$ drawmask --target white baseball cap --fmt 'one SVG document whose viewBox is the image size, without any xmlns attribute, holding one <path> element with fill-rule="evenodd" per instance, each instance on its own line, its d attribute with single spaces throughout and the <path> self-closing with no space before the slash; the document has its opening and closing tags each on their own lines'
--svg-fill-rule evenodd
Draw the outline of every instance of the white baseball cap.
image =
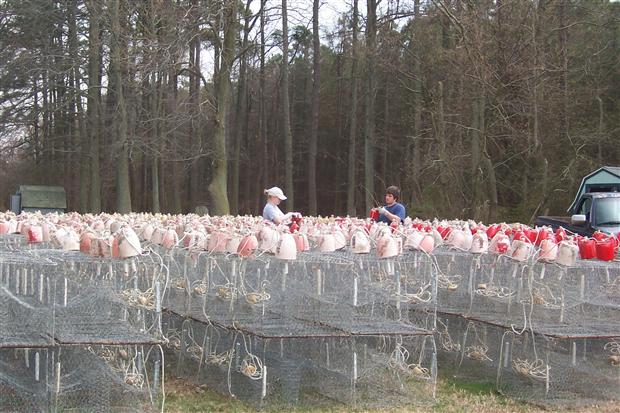
<svg viewBox="0 0 620 413">
<path fill-rule="evenodd" d="M 265 190 L 265 193 L 270 196 L 274 196 L 280 199 L 281 200 L 285 200 L 288 198 L 284 195 L 283 190 L 278 187 L 274 187 L 276 186 L 273 187 Z"/>
</svg>

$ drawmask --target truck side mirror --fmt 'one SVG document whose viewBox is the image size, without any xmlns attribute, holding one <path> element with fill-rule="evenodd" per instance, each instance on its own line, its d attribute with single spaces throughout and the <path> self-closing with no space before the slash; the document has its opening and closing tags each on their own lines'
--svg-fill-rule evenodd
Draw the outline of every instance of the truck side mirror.
<svg viewBox="0 0 620 413">
<path fill-rule="evenodd" d="M 587 222 L 586 215 L 580 214 L 576 214 L 571 216 L 571 224 L 581 226 L 586 224 Z"/>
</svg>

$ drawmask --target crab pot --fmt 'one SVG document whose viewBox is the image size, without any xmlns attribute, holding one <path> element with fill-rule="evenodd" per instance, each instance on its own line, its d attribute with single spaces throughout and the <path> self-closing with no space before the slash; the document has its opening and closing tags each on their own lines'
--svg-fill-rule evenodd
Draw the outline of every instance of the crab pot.
<svg viewBox="0 0 620 413">
<path fill-rule="evenodd" d="M 620 376 L 619 371 L 620 338 L 560 338 L 535 334 L 527 332 L 519 336 L 508 332 L 504 339 L 504 354 L 497 376 L 498 390 L 508 396 L 541 404 L 575 407 L 609 401 L 619 401 Z"/>
<path fill-rule="evenodd" d="M 469 311 L 471 304 L 471 292 L 477 271 L 480 265 L 481 256 L 464 252 L 449 250 L 444 247 L 440 247 L 434 250 L 433 255 L 435 275 L 437 278 L 437 309 L 447 313 L 464 314 Z"/>
<path fill-rule="evenodd" d="M 296 261 L 285 261 L 266 255 L 255 259 L 241 258 L 219 254 L 204 254 L 188 259 L 188 254 L 176 257 L 178 273 L 170 272 L 171 281 L 163 304 L 169 311 L 201 321 L 213 321 L 229 326 L 237 323 L 255 328 L 261 325 L 282 324 L 281 319 L 294 319 L 316 323 L 356 334 L 409 334 L 419 328 L 432 328 L 435 302 L 435 278 L 429 261 L 410 257 L 389 261 L 343 252 L 336 254 L 301 254 Z M 290 323 L 288 335 L 303 335 L 305 331 L 295 331 L 295 323 Z"/>
<path fill-rule="evenodd" d="M 337 330 L 313 330 L 311 325 L 306 326 L 307 336 L 259 336 L 250 331 L 218 327 L 174 316 L 164 318 L 169 337 L 174 337 L 173 344 L 167 345 L 169 368 L 175 369 L 180 376 L 208 386 L 223 394 L 231 394 L 255 405 L 295 405 L 306 400 L 321 401 L 336 400 L 351 405 L 375 407 L 410 404 L 421 406 L 432 404 L 435 396 L 436 368 L 434 341 L 432 335 L 400 336 L 349 336 Z M 390 355 L 398 341 L 411 350 L 407 364 L 418 364 L 423 374 L 419 377 L 390 364 Z"/>
<path fill-rule="evenodd" d="M 454 266 L 444 265 L 440 277 L 455 277 L 464 273 L 464 290 L 459 286 L 455 291 L 446 291 L 444 282 L 438 280 L 437 311 L 463 316 L 519 329 L 526 326 L 545 334 L 568 335 L 611 335 L 617 332 L 617 321 L 620 308 L 620 268 L 609 263 L 586 261 L 578 261 L 576 266 L 568 268 L 541 262 L 520 262 L 505 256 L 483 255 L 471 261 L 468 271 Z"/>
<path fill-rule="evenodd" d="M 435 339 L 437 343 L 439 369 L 441 373 L 455 378 L 484 384 L 493 383 L 498 363 L 502 330 L 492 325 L 465 319 L 461 317 L 447 315 L 438 313 L 437 329 L 435 333 Z"/>
<path fill-rule="evenodd" d="M 147 382 L 152 383 L 155 364 L 144 356 L 141 372 L 135 376 L 125 373 L 126 368 L 131 372 L 135 363 L 131 362 L 138 354 L 134 346 L 98 346 L 82 347 L 71 347 L 25 348 L 0 350 L 0 386 L 3 390 L 0 396 L 0 410 L 16 412 L 81 411 L 103 412 L 116 411 L 132 412 L 155 411 L 156 407 L 152 404 Z M 159 351 L 155 348 L 143 348 L 150 358 Z M 160 390 L 153 389 L 158 395 Z"/>
<path fill-rule="evenodd" d="M 56 287 L 55 280 L 58 274 L 58 267 L 52 263 L 40 262 L 28 255 L 17 252 L 1 251 L 0 256 L 0 321 L 0 348 L 15 347 L 32 347 L 45 346 L 53 344 L 53 335 L 49 333 L 54 330 L 55 317 L 53 312 L 55 291 Z"/>
<path fill-rule="evenodd" d="M 410 315 L 415 307 L 431 309 L 434 305 L 434 280 L 429 266 L 414 269 L 412 262 L 401 259 L 383 260 L 342 252 L 329 254 L 303 254 L 297 261 L 286 266 L 279 262 L 271 263 L 275 274 L 285 274 L 284 269 L 288 269 L 288 278 L 285 289 L 277 293 L 281 304 L 278 310 L 282 314 L 289 315 L 295 318 L 328 326 L 353 334 L 408 334 L 422 327 Z M 412 298 L 418 292 L 419 299 Z"/>
</svg>

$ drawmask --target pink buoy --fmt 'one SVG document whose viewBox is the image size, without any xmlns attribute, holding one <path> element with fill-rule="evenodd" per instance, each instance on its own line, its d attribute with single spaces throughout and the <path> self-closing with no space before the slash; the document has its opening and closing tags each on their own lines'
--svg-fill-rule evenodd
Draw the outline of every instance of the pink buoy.
<svg viewBox="0 0 620 413">
<path fill-rule="evenodd" d="M 87 254 L 90 254 L 91 248 L 91 242 L 94 236 L 92 233 L 85 231 L 87 232 L 83 232 L 80 238 L 80 251 Z"/>
<path fill-rule="evenodd" d="M 232 234 L 227 242 L 226 247 L 226 253 L 231 254 L 237 254 L 238 248 L 240 244 L 242 237 L 236 234 Z"/>
<path fill-rule="evenodd" d="M 255 235 L 247 235 L 242 238 L 238 246 L 237 253 L 239 255 L 242 257 L 247 257 L 251 256 L 258 247 L 258 241 Z"/>
<path fill-rule="evenodd" d="M 89 245 L 89 249 L 88 254 L 93 257 L 96 257 L 103 256 L 102 249 L 101 241 L 100 238 L 94 237 L 90 241 Z"/>
<path fill-rule="evenodd" d="M 405 249 L 412 250 L 416 250 L 420 249 L 420 244 L 423 238 L 424 238 L 424 234 L 418 230 L 412 230 L 407 236 L 405 240 L 404 247 Z"/>
<path fill-rule="evenodd" d="M 434 237 L 430 234 L 426 234 L 422 239 L 420 242 L 419 247 L 420 250 L 429 254 L 434 250 L 435 246 L 435 237 Z"/>
<path fill-rule="evenodd" d="M 153 225 L 149 224 L 146 224 L 142 229 L 141 234 L 141 238 L 147 242 L 151 242 L 151 239 L 153 235 L 155 229 Z"/>
<path fill-rule="evenodd" d="M 162 237 L 161 245 L 165 248 L 168 249 L 172 249 L 178 242 L 178 236 L 175 230 L 173 229 L 166 229 Z"/>
<path fill-rule="evenodd" d="M 280 259 L 287 260 L 295 260 L 297 255 L 297 247 L 294 239 L 292 234 L 288 233 L 282 233 L 275 251 L 275 256 Z"/>
<path fill-rule="evenodd" d="M 43 230 L 41 226 L 39 225 L 29 225 L 27 231 L 28 242 L 31 243 L 38 243 L 43 242 Z"/>
<path fill-rule="evenodd" d="M 207 250 L 212 253 L 226 253 L 226 246 L 228 242 L 229 237 L 224 232 L 218 231 L 211 234 L 208 241 Z"/>
<path fill-rule="evenodd" d="M 511 243 L 507 255 L 511 258 L 517 261 L 522 261 L 522 262 L 527 260 L 532 256 L 533 252 L 533 246 L 531 243 L 520 240 L 516 240 Z"/>
<path fill-rule="evenodd" d="M 377 240 L 377 255 L 381 258 L 391 258 L 400 255 L 402 252 L 402 238 L 389 235 L 385 235 Z"/>
<path fill-rule="evenodd" d="M 507 252 L 510 247 L 510 241 L 507 235 L 502 232 L 497 232 L 491 241 L 489 245 L 489 251 L 493 253 L 499 254 L 503 254 Z"/>
<path fill-rule="evenodd" d="M 571 242 L 567 241 L 563 241 L 559 243 L 558 250 L 558 254 L 556 259 L 556 263 L 566 266 L 573 266 L 576 262 L 579 252 L 578 246 Z"/>
<path fill-rule="evenodd" d="M 336 249 L 336 241 L 334 235 L 330 233 L 328 233 L 321 235 L 318 239 L 318 243 L 320 251 L 326 253 L 330 252 L 334 252 Z"/>
<path fill-rule="evenodd" d="M 540 249 L 539 259 L 545 261 L 552 262 L 556 260 L 558 253 L 558 245 L 554 239 L 546 239 L 541 242 Z"/>
<path fill-rule="evenodd" d="M 362 230 L 358 230 L 352 235 L 351 240 L 351 248 L 354 254 L 364 254 L 370 252 L 371 248 L 370 240 L 366 233 Z"/>
<path fill-rule="evenodd" d="M 269 252 L 274 252 L 276 247 L 279 240 L 279 235 L 277 231 L 273 228 L 269 226 L 265 225 L 260 231 L 258 237 L 259 244 L 258 247 L 261 250 Z"/>
<path fill-rule="evenodd" d="M 309 249 L 309 243 L 306 235 L 304 234 L 296 233 L 293 235 L 296 243 L 297 249 L 298 252 L 302 252 L 310 250 Z"/>
<path fill-rule="evenodd" d="M 142 254 L 142 249 L 139 238 L 133 229 L 126 227 L 121 229 L 117 237 L 118 255 L 119 258 L 128 258 L 136 256 Z"/>
</svg>

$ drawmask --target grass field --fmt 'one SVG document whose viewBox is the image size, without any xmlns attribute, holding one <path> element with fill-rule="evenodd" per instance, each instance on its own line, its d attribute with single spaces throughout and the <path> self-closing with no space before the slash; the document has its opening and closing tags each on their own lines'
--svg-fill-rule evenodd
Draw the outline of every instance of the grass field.
<svg viewBox="0 0 620 413">
<path fill-rule="evenodd" d="M 504 397 L 496 392 L 492 383 L 484 384 L 470 383 L 448 378 L 440 378 L 438 382 L 437 395 L 437 403 L 431 407 L 421 408 L 401 406 L 376 410 L 370 410 L 362 408 L 355 408 L 335 403 L 328 405 L 322 403 L 320 407 L 305 405 L 292 408 L 288 406 L 271 406 L 265 409 L 266 412 L 297 412 L 301 413 L 322 412 L 338 413 L 349 412 L 374 412 L 387 413 L 414 412 L 481 413 L 500 412 L 504 413 L 521 412 L 531 412 L 568 411 L 564 409 L 546 409 L 520 402 Z M 186 381 L 168 377 L 166 384 L 166 406 L 165 411 L 170 413 L 201 412 L 255 412 L 256 408 L 229 397 L 218 394 L 205 387 L 197 386 Z M 610 413 L 615 412 L 620 413 L 620 403 L 608 403 L 600 405 L 571 410 L 592 413 L 597 412 Z"/>
</svg>

